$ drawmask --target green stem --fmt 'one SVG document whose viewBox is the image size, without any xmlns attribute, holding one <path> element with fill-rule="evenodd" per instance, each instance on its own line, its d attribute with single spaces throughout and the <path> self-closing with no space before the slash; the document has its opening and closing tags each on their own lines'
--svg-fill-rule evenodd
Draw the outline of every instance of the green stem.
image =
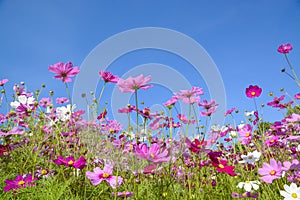
<svg viewBox="0 0 300 200">
<path fill-rule="evenodd" d="M 300 82 L 295 71 L 294 70 L 294 69 L 291 64 L 287 56 L 287 54 L 284 54 L 286 60 L 290 68 L 290 70 L 291 70 L 296 82 L 298 86 L 300 86 Z"/>
<path fill-rule="evenodd" d="M 172 140 L 173 129 L 171 128 L 173 128 L 172 123 L 173 125 L 172 114 L 172 110 L 170 107 L 169 112 L 169 117 L 170 121 L 169 122 L 170 126 L 169 127 L 169 131 L 170 133 L 169 138 Z"/>
<path fill-rule="evenodd" d="M 196 127 L 197 130 L 197 133 L 200 134 L 200 130 L 199 132 L 200 127 L 199 124 L 198 119 L 194 105 L 193 103 L 193 107 L 192 105 L 195 117 L 197 129 Z"/>
<path fill-rule="evenodd" d="M 71 104 L 70 108 L 71 116 L 72 114 L 72 106 L 73 106 L 71 97 L 70 92 L 68 86 L 68 85 L 69 84 L 65 83 L 67 95 L 68 95 L 68 98 L 70 102 L 70 106 Z"/>
<path fill-rule="evenodd" d="M 139 117 L 138 114 L 139 116 L 138 109 L 138 99 L 137 90 L 135 90 L 135 97 L 136 111 L 136 127 L 137 135 L 139 135 L 139 123 L 138 120 L 139 122 L 138 117 Z"/>
<path fill-rule="evenodd" d="M 100 102 L 105 88 L 107 82 L 104 82 L 104 83 L 101 90 L 98 100 L 96 107 L 96 113 L 98 113 L 98 110 L 100 106 Z"/>
</svg>

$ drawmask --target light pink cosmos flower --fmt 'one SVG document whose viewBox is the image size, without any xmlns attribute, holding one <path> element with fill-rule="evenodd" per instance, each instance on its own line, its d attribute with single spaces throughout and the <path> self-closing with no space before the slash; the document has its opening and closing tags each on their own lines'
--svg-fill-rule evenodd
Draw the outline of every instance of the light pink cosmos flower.
<svg viewBox="0 0 300 200">
<path fill-rule="evenodd" d="M 163 105 L 167 107 L 171 107 L 178 101 L 178 97 L 176 96 L 172 96 L 171 99 L 164 103 Z"/>
<path fill-rule="evenodd" d="M 70 101 L 65 97 L 59 97 L 61 98 L 56 98 L 56 103 L 58 104 L 62 104 L 67 103 Z"/>
<path fill-rule="evenodd" d="M 166 148 L 162 148 L 156 143 L 153 144 L 149 147 L 148 148 L 146 143 L 143 143 L 135 147 L 135 154 L 140 158 L 150 161 L 154 163 L 168 162 L 170 159 L 169 150 Z"/>
<path fill-rule="evenodd" d="M 0 80 L 0 86 L 4 86 L 8 81 L 8 79 L 2 79 L 4 80 Z"/>
<path fill-rule="evenodd" d="M 0 136 L 4 136 L 15 135 L 20 135 L 24 134 L 25 131 L 22 129 L 18 127 L 15 127 L 13 128 L 9 131 L 8 132 L 4 132 L 0 130 Z"/>
<path fill-rule="evenodd" d="M 91 183 L 95 186 L 99 184 L 103 181 L 105 181 L 114 189 L 122 184 L 123 180 L 124 179 L 120 176 L 112 176 L 113 170 L 113 166 L 111 165 L 106 164 L 102 170 L 98 167 L 94 168 L 94 172 L 87 171 L 86 174 L 87 178 L 90 179 Z"/>
<path fill-rule="evenodd" d="M 197 95 L 202 95 L 205 93 L 202 90 L 202 88 L 196 87 L 192 87 L 192 89 L 190 90 L 180 90 L 180 92 L 174 93 L 178 100 L 182 100 L 184 104 L 185 103 L 188 104 L 199 103 L 200 99 L 201 98 Z"/>
<path fill-rule="evenodd" d="M 74 67 L 73 69 L 73 64 L 70 62 L 68 62 L 65 64 L 61 62 L 60 62 L 48 67 L 48 69 L 49 71 L 57 74 L 57 75 L 53 77 L 56 79 L 60 79 L 64 82 L 62 83 L 71 82 L 72 82 L 72 79 L 69 77 L 73 77 L 77 75 L 80 71 L 78 67 Z"/>
<path fill-rule="evenodd" d="M 291 44 L 289 43 L 285 44 L 283 44 L 279 46 L 277 50 L 279 53 L 286 54 L 288 53 L 293 49 Z"/>
<path fill-rule="evenodd" d="M 269 138 L 269 140 L 268 138 L 264 144 L 267 146 L 274 146 L 277 142 L 279 138 L 278 136 L 273 136 Z"/>
<path fill-rule="evenodd" d="M 119 79 L 119 77 L 114 75 L 110 72 L 102 70 L 99 72 L 99 76 L 106 82 L 117 83 Z"/>
<path fill-rule="evenodd" d="M 259 178 L 263 180 L 263 181 L 267 183 L 271 183 L 276 179 L 281 178 L 283 170 L 282 169 L 282 164 L 279 160 L 277 163 L 276 160 L 272 158 L 270 161 L 270 164 L 264 162 L 263 164 L 263 168 L 259 168 L 258 171 L 258 175 L 259 173 L 262 177 Z"/>
<path fill-rule="evenodd" d="M 151 76 L 144 77 L 144 75 L 142 74 L 136 77 L 131 77 L 131 76 L 125 80 L 120 78 L 117 84 L 118 87 L 121 92 L 135 92 L 139 89 L 141 89 L 145 90 L 151 88 L 153 85 L 146 84 L 149 83 L 151 80 Z"/>
<path fill-rule="evenodd" d="M 300 120 L 300 115 L 295 113 L 293 113 L 293 114 L 285 119 L 286 122 L 299 122 Z"/>
<path fill-rule="evenodd" d="M 244 126 L 243 124 L 243 127 L 238 129 L 239 136 L 240 136 L 238 140 L 243 144 L 249 144 L 252 139 L 252 131 L 253 127 L 249 124 L 245 124 Z"/>
<path fill-rule="evenodd" d="M 51 104 L 52 104 L 52 99 L 50 98 L 43 98 L 39 101 L 39 105 L 45 108 Z"/>
</svg>

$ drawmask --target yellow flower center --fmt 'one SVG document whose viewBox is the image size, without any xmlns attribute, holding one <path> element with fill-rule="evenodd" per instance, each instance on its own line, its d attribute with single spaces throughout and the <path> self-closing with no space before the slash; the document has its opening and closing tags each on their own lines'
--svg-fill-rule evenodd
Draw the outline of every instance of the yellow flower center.
<svg viewBox="0 0 300 200">
<path fill-rule="evenodd" d="M 270 143 L 274 143 L 275 141 L 273 138 L 271 141 L 270 139 Z"/>
<path fill-rule="evenodd" d="M 253 156 L 251 155 L 247 158 L 249 159 L 253 159 Z"/>
<path fill-rule="evenodd" d="M 247 193 L 243 193 L 242 196 L 245 197 L 247 196 Z"/>
<path fill-rule="evenodd" d="M 154 158 L 155 157 L 153 153 L 150 154 L 151 158 Z"/>
<path fill-rule="evenodd" d="M 72 165 L 74 163 L 71 159 L 68 163 L 70 165 Z"/>
<path fill-rule="evenodd" d="M 42 175 L 46 175 L 47 174 L 47 170 L 44 170 L 44 168 L 41 172 Z"/>
<path fill-rule="evenodd" d="M 104 178 L 108 178 L 110 176 L 109 173 L 105 172 L 104 172 L 102 176 Z"/>
<path fill-rule="evenodd" d="M 224 168 L 224 165 L 220 164 L 217 166 L 222 169 Z"/>
<path fill-rule="evenodd" d="M 22 185 L 26 183 L 22 180 L 18 182 L 18 185 Z"/>
<path fill-rule="evenodd" d="M 131 150 L 133 149 L 133 145 L 131 143 L 129 146 L 130 151 Z"/>
<path fill-rule="evenodd" d="M 248 180 L 247 179 L 246 184 L 250 184 L 250 181 Z"/>
<path fill-rule="evenodd" d="M 250 93 L 252 94 L 250 95 L 255 96 L 256 92 L 255 93 L 254 91 Z"/>
<path fill-rule="evenodd" d="M 296 193 L 292 193 L 291 195 L 293 198 L 297 198 L 298 197 Z"/>
<path fill-rule="evenodd" d="M 275 175 L 276 173 L 275 169 L 274 171 L 273 169 L 270 173 L 270 175 Z"/>
<path fill-rule="evenodd" d="M 248 133 L 247 132 L 245 136 L 248 137 L 252 134 L 249 132 Z"/>
</svg>

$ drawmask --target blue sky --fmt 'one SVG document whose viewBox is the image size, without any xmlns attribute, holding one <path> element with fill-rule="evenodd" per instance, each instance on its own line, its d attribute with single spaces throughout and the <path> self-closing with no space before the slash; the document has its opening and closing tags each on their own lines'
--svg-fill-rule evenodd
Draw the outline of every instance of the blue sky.
<svg viewBox="0 0 300 200">
<path fill-rule="evenodd" d="M 274 1 L 263 0 L 195 1 L 181 1 L 177 0 L 163 1 L 118 0 L 104 1 L 96 1 L 58 0 L 50 1 L 30 0 L 26 1 L 8 0 L 0 0 L 0 79 L 6 78 L 10 80 L 6 88 L 10 90 L 14 83 L 25 82 L 29 90 L 35 90 L 44 82 L 47 86 L 42 95 L 47 96 L 49 90 L 54 90 L 57 97 L 65 96 L 65 88 L 61 82 L 53 79 L 53 74 L 48 71 L 48 66 L 55 63 L 71 61 L 79 67 L 89 53 L 99 44 L 114 35 L 130 29 L 148 27 L 159 27 L 174 30 L 184 34 L 198 42 L 207 52 L 213 60 L 218 68 L 222 77 L 226 91 L 228 109 L 234 106 L 240 110 L 254 110 L 253 101 L 245 97 L 245 88 L 252 84 L 257 84 L 263 88 L 262 96 L 257 100 L 258 104 L 265 103 L 272 99 L 268 95 L 269 91 L 273 91 L 275 95 L 281 95 L 279 89 L 283 87 L 291 96 L 299 91 L 298 86 L 290 79 L 279 71 L 284 67 L 287 67 L 283 56 L 277 53 L 277 48 L 280 44 L 290 42 L 295 47 L 289 55 L 293 65 L 299 74 L 300 59 L 299 61 L 300 49 L 299 25 L 300 17 L 300 0 Z M 122 56 L 109 66 L 109 70 L 121 76 L 133 67 L 147 63 L 160 63 L 171 67 L 183 73 L 192 84 L 203 88 L 207 93 L 207 87 L 201 76 L 196 76 L 188 63 L 178 57 L 166 52 L 156 50 L 146 49 L 147 50 L 132 52 Z M 152 104 L 166 101 L 172 93 L 166 91 L 163 96 L 155 94 L 160 90 L 153 89 L 153 93 L 143 93 L 141 98 L 145 98 L 145 102 Z M 274 121 L 280 117 L 280 113 L 272 109 L 265 109 L 264 116 L 266 120 Z M 109 99 L 108 90 L 105 97 Z"/>
</svg>

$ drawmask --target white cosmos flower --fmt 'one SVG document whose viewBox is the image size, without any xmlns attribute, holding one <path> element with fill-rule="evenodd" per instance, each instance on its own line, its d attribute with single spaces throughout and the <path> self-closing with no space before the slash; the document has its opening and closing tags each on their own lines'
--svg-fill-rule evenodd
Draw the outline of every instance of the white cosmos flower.
<svg viewBox="0 0 300 200">
<path fill-rule="evenodd" d="M 284 200 L 300 200 L 300 187 L 296 187 L 298 186 L 294 183 L 290 183 L 292 184 L 289 186 L 285 184 L 284 187 L 285 191 L 281 190 L 280 193 L 284 198 Z"/>
<path fill-rule="evenodd" d="M 57 118 L 62 121 L 66 121 L 70 119 L 71 115 L 72 112 L 71 113 L 71 106 L 69 103 L 66 107 L 64 106 L 56 108 L 56 110 Z M 73 105 L 72 107 L 72 111 L 76 108 L 76 105 Z"/>
<path fill-rule="evenodd" d="M 21 95 L 19 96 L 18 97 L 18 101 L 11 102 L 10 105 L 11 107 L 15 109 L 20 106 L 20 104 L 26 105 L 30 105 L 34 104 L 35 99 L 33 98 L 35 97 L 28 97 L 25 95 Z"/>
<path fill-rule="evenodd" d="M 253 189 L 252 188 L 255 190 L 259 189 L 259 186 L 260 182 L 258 181 L 245 181 L 247 182 L 242 182 L 238 183 L 237 187 L 242 188 L 243 188 L 248 192 L 249 192 Z"/>
<path fill-rule="evenodd" d="M 254 111 L 250 112 L 245 112 L 245 116 L 253 116 L 254 115 Z"/>
<path fill-rule="evenodd" d="M 256 150 L 253 152 L 248 152 L 248 154 L 247 155 L 243 155 L 240 157 L 244 160 L 240 161 L 238 162 L 241 163 L 253 164 L 257 161 L 258 161 L 261 155 L 261 153 Z"/>
</svg>

